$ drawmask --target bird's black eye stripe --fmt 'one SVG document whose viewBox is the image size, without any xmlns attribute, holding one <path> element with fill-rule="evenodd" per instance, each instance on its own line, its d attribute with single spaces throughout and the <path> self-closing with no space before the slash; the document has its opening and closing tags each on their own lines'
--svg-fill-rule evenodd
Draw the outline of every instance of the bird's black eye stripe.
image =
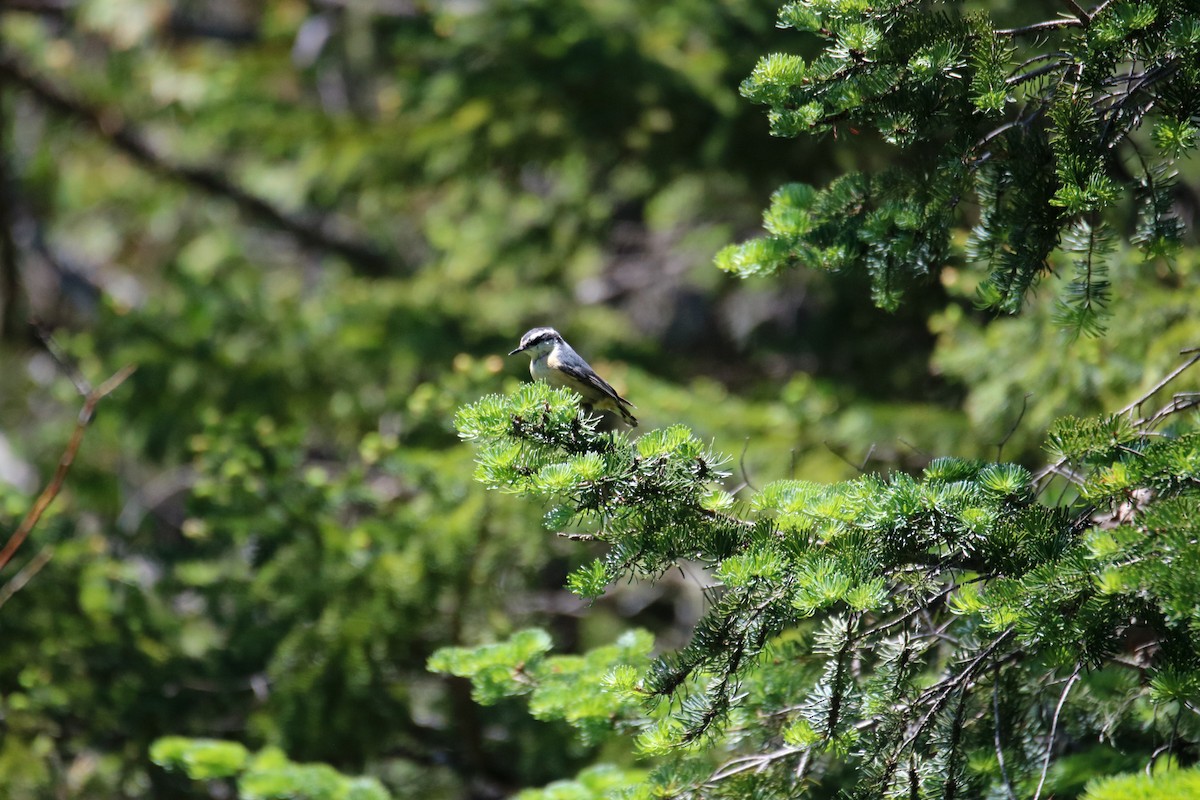
<svg viewBox="0 0 1200 800">
<path fill-rule="evenodd" d="M 554 340 L 557 337 L 553 331 L 547 331 L 540 333 L 528 341 L 525 346 L 528 347 Z"/>
</svg>

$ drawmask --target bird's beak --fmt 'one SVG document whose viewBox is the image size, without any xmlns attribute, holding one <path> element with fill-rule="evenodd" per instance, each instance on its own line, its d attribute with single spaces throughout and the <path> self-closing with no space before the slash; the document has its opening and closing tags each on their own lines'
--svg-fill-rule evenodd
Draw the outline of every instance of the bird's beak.
<svg viewBox="0 0 1200 800">
<path fill-rule="evenodd" d="M 519 347 L 507 353 L 509 356 L 517 354 L 523 351 L 524 348 L 520 347 Z"/>
</svg>

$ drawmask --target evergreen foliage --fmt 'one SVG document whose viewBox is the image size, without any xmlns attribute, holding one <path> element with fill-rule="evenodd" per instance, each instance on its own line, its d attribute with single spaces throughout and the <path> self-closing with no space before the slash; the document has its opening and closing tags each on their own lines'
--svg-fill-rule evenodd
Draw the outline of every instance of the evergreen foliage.
<svg viewBox="0 0 1200 800">
<path fill-rule="evenodd" d="M 760 53 L 805 44 L 791 28 L 772 34 L 770 11 L 752 0 L 506 0 L 493 3 L 24 0 L 0 5 L 0 530 L 12 531 L 53 469 L 80 407 L 74 382 L 137 364 L 136 374 L 102 405 L 55 504 L 0 576 L 0 794 L 17 798 L 770 796 L 835 792 L 864 776 L 905 713 L 880 700 L 892 686 L 916 701 L 965 670 L 1013 625 L 909 748 L 928 795 L 953 776 L 1031 797 L 1047 765 L 1042 796 L 1076 796 L 1091 778 L 1195 761 L 1193 666 L 1178 631 L 1192 629 L 1191 454 L 1169 442 L 1187 439 L 1186 424 L 1094 420 L 1147 390 L 1200 337 L 1195 250 L 1174 254 L 1178 234 L 1170 162 L 1195 149 L 1194 123 L 1165 120 L 1161 102 L 1116 150 L 1155 183 L 1110 199 L 1129 183 L 1113 156 L 1101 171 L 1072 157 L 1072 142 L 1042 135 L 1048 113 L 1028 124 L 1026 161 L 1011 158 L 1018 128 L 994 139 L 995 156 L 949 174 L 989 191 L 979 176 L 992 169 L 991 235 L 971 241 L 987 257 L 1024 259 L 1046 244 L 1017 188 L 1078 206 L 1046 292 L 1100 307 L 1108 295 L 1124 312 L 1105 321 L 1109 336 L 1068 341 L 1052 327 L 1065 309 L 1036 296 L 1020 317 L 988 322 L 966 299 L 980 273 L 957 268 L 966 231 L 938 226 L 978 221 L 928 179 L 904 197 L 931 144 L 840 120 L 833 137 L 765 142 L 758 110 L 735 93 Z M 569 399 L 520 385 L 526 365 L 504 361 L 513 335 L 548 321 L 585 347 L 594 365 L 626 390 L 650 431 L 638 441 L 602 432 Z M 1004 45 L 967 51 L 940 44 L 911 61 L 948 136 L 958 123 L 978 136 L 1012 121 L 999 97 L 1025 92 L 1050 75 L 1007 87 Z M 794 274 L 768 285 L 707 269 L 712 251 L 754 225 L 763 195 L 786 180 L 768 237 L 748 246 L 848 267 L 864 252 L 870 272 Z M 864 286 L 889 306 L 902 297 L 915 259 L 940 278 L 939 289 L 883 315 L 860 301 Z M 953 125 L 933 88 L 965 74 L 980 111 Z M 490 495 L 470 479 L 472 451 L 454 438 L 455 408 L 462 431 L 478 437 L 486 483 L 537 502 Z M 1060 477 L 1030 476 L 1054 418 Z M 955 6 L 889 4 L 887 14 L 941 8 L 949 43 L 966 25 Z M 900 200 L 868 211 L 870 230 L 838 210 L 883 196 Z M 845 29 L 855 49 L 893 47 L 869 28 Z M 671 565 L 706 566 L 707 598 Z M 834 180 L 848 157 L 890 167 Z M 1062 123 L 1091 136 L 1099 122 L 1071 108 Z M 775 68 L 808 81 L 805 61 L 773 56 Z M 1104 53 L 1163 28 L 1164 11 Z M 1132 103 L 1187 74 L 1155 75 Z M 1111 653 L 1111 626 L 1128 616 L 1120 652 Z M 1051 49 L 1079 28 L 1043 31 Z M 767 476 L 805 477 L 745 492 Z M 1159 259 L 1146 269 L 1125 238 Z M 1102 661 L 1074 675 L 1083 651 Z M 1113 244 L 1108 258 L 1092 258 L 1092 243 Z"/>
<path fill-rule="evenodd" d="M 391 796 L 374 777 L 348 777 L 323 764 L 296 764 L 277 749 L 269 748 L 252 755 L 240 743 L 227 741 L 166 737 L 155 742 L 150 751 L 150 757 L 159 766 L 184 773 L 189 778 L 199 781 L 231 780 L 235 782 L 238 800 L 390 800 Z"/>
<path fill-rule="evenodd" d="M 598 431 L 569 392 L 531 383 L 509 397 L 489 396 L 459 412 L 458 429 L 478 450 L 477 478 L 491 487 L 541 499 L 550 506 L 545 525 L 607 544 L 607 553 L 571 577 L 573 591 L 594 598 L 612 581 L 660 574 L 683 561 L 699 563 L 718 583 L 688 646 L 659 656 L 644 670 L 638 657 L 622 663 L 596 657 L 591 680 L 612 698 L 599 702 L 591 692 L 555 693 L 552 686 L 568 673 L 581 687 L 590 679 L 542 663 L 548 640 L 538 639 L 536 660 L 519 642 L 441 652 L 429 662 L 434 669 L 472 678 L 478 699 L 492 703 L 503 695 L 548 692 L 566 704 L 536 703 L 539 714 L 565 719 L 595 739 L 597 717 L 584 709 L 608 705 L 610 731 L 636 727 L 641 752 L 658 757 L 645 784 L 620 796 L 793 796 L 809 785 L 841 787 L 855 797 L 1043 796 L 1072 791 L 1069 779 L 1048 770 L 1057 753 L 1104 750 L 1115 741 L 1128 759 L 1196 759 L 1200 740 L 1194 697 L 1200 680 L 1200 552 L 1194 522 L 1200 503 L 1200 436 L 1194 414 L 1177 415 L 1180 399 L 1155 414 L 1060 419 L 1048 438 L 1055 465 L 1038 477 L 1016 464 L 937 458 L 920 474 L 867 475 L 834 485 L 792 480 L 771 483 L 743 499 L 722 490 L 722 459 L 679 425 L 636 439 Z M 1043 489 L 1052 475 L 1065 476 L 1078 499 L 1048 504 Z"/>
<path fill-rule="evenodd" d="M 900 164 L 875 172 L 850 173 L 819 190 L 796 183 L 777 190 L 765 215 L 766 237 L 727 248 L 716 259 L 722 268 L 744 275 L 771 273 L 792 266 L 863 270 L 870 275 L 876 304 L 893 310 L 913 283 L 963 259 L 986 270 L 976 296 L 982 307 L 1015 313 L 1033 287 L 1051 271 L 1050 255 L 1058 248 L 1072 255 L 1072 281 L 1060 294 L 1059 323 L 1075 333 L 1100 333 L 1111 294 L 1105 272 L 1119 235 L 1136 242 L 1147 258 L 1170 257 L 1181 243 L 1182 223 L 1174 211 L 1176 163 L 1196 149 L 1200 104 L 1200 14 L 1193 4 L 1162 0 L 1104 2 L 1089 10 L 1069 2 L 1069 12 L 1048 20 L 1003 27 L 990 15 L 950 2 L 915 3 L 903 0 L 866 4 L 853 0 L 798 0 L 781 8 L 778 25 L 819 39 L 821 52 L 813 58 L 777 53 L 762 58 L 741 89 L 747 98 L 770 107 L 771 132 L 779 137 L 811 134 L 858 135 L 872 131 L 906 153 Z M 965 250 L 954 247 L 952 227 L 966 221 L 975 223 Z"/>
<path fill-rule="evenodd" d="M 1097 780 L 1089 784 L 1084 800 L 1186 800 L 1200 795 L 1200 769 L 1157 771 L 1151 775 L 1131 775 L 1111 777 Z"/>
</svg>

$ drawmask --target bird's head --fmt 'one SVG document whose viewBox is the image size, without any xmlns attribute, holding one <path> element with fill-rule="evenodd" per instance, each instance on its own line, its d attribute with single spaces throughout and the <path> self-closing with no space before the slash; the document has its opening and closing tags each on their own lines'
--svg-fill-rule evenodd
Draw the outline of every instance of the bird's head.
<svg viewBox="0 0 1200 800">
<path fill-rule="evenodd" d="M 555 329 L 548 327 L 537 327 L 526 332 L 522 337 L 518 347 L 508 354 L 512 355 L 523 352 L 527 352 L 531 358 L 536 358 L 540 355 L 549 351 L 557 344 L 563 342 L 563 338 Z"/>
</svg>

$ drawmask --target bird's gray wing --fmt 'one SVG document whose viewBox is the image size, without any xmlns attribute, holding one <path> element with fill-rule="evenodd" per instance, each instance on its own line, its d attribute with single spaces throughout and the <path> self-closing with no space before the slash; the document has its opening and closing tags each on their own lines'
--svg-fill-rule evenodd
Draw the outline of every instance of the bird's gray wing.
<svg viewBox="0 0 1200 800">
<path fill-rule="evenodd" d="M 559 367 L 562 371 L 579 382 L 592 387 L 620 404 L 633 407 L 631 403 L 619 395 L 614 388 L 590 369 L 585 370 L 572 365 L 560 363 Z"/>
</svg>

